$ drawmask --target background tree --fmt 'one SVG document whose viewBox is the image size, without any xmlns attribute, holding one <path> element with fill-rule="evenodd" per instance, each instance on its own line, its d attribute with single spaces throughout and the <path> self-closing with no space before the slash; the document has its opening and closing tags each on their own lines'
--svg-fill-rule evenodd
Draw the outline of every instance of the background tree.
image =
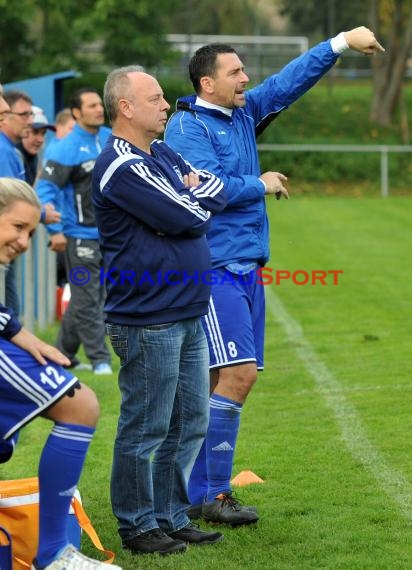
<svg viewBox="0 0 412 570">
<path fill-rule="evenodd" d="M 312 39 L 331 36 L 340 31 L 350 29 L 362 24 L 370 26 L 386 50 L 386 54 L 372 58 L 370 63 L 373 74 L 373 94 L 370 110 L 370 119 L 383 126 L 390 126 L 399 107 L 405 143 L 409 142 L 407 108 L 404 102 L 403 90 L 408 62 L 412 47 L 412 0 L 370 0 L 366 3 L 361 3 L 356 0 L 348 0 L 341 2 L 334 0 L 327 0 L 324 10 L 319 10 L 318 0 L 294 0 L 293 3 L 286 0 L 279 0 L 280 13 L 289 17 L 290 31 L 306 34 Z"/>
<path fill-rule="evenodd" d="M 267 21 L 262 13 L 256 0 L 179 0 L 179 8 L 168 14 L 167 23 L 168 32 L 192 34 L 233 35 L 253 35 L 258 30 L 263 35 L 271 32 L 270 22 Z"/>
<path fill-rule="evenodd" d="M 282 0 L 278 0 L 280 14 L 289 18 L 289 32 L 308 36 L 313 44 L 337 33 L 364 24 L 367 20 L 367 4 L 358 0 L 345 0 L 344 2 L 336 0 L 323 0 L 321 10 L 318 0 Z"/>
<path fill-rule="evenodd" d="M 92 16 L 83 19 L 88 25 L 83 28 L 90 31 L 89 35 L 99 38 L 103 42 L 102 49 L 103 59 L 106 64 L 117 66 L 135 63 L 151 68 L 156 67 L 160 61 L 164 64 L 171 55 L 170 47 L 166 40 L 164 20 L 167 14 L 173 13 L 176 0 L 164 0 L 160 3 L 149 0 L 97 0 L 94 4 Z"/>
<path fill-rule="evenodd" d="M 83 37 L 83 30 L 79 25 L 79 21 L 91 13 L 95 2 L 91 0 L 83 0 L 79 3 L 68 0 L 36 0 L 32 3 L 36 6 L 36 16 L 32 24 L 32 33 L 36 40 L 36 54 L 33 58 L 30 67 L 30 75 L 44 75 L 46 69 L 48 73 L 58 72 L 64 69 L 75 67 L 79 70 L 85 69 L 80 49 Z"/>
<path fill-rule="evenodd" d="M 363 2 L 356 0 L 325 0 L 319 10 L 319 0 L 207 0 L 110 0 L 84 0 L 77 2 L 70 0 L 20 0 L 16 9 L 16 2 L 0 0 L 0 80 L 5 83 L 70 68 L 80 71 L 107 71 L 108 67 L 137 62 L 156 74 L 169 75 L 169 62 L 175 56 L 166 39 L 166 33 L 207 34 L 267 35 L 273 33 L 279 23 L 276 8 L 287 23 L 282 33 L 306 35 L 313 44 L 340 31 L 364 24 L 369 25 L 386 49 L 386 54 L 369 59 L 351 54 L 340 60 L 340 69 L 371 66 L 373 74 L 373 94 L 370 110 L 370 119 L 383 126 L 390 126 L 399 109 L 405 142 L 409 142 L 407 109 L 404 102 L 403 89 L 408 61 L 412 47 L 412 0 L 370 0 Z"/>
<path fill-rule="evenodd" d="M 383 126 L 391 125 L 396 109 L 400 103 L 400 109 L 401 123 L 403 127 L 403 138 L 405 143 L 409 143 L 409 134 L 406 105 L 404 104 L 403 91 L 408 60 L 412 47 L 412 8 L 410 0 L 370 0 L 370 15 L 371 27 L 377 30 L 381 42 L 387 51 L 385 57 L 373 58 L 373 74 L 374 92 L 370 112 L 370 119 Z"/>
<path fill-rule="evenodd" d="M 24 0 L 19 4 L 19 10 L 10 2 L 6 0 L 0 0 L 0 79 L 2 83 L 26 77 L 28 64 L 33 53 L 34 46 L 32 41 L 29 38 L 29 23 L 33 13 L 31 3 Z"/>
<path fill-rule="evenodd" d="M 68 68 L 85 69 L 81 49 L 84 27 L 79 25 L 84 18 L 90 17 L 95 0 L 84 0 L 80 3 L 76 3 L 71 0 L 20 0 L 17 10 L 14 2 L 0 0 L 1 17 L 0 22 L 0 65 L 1 79 L 4 83 L 60 71 Z"/>
</svg>

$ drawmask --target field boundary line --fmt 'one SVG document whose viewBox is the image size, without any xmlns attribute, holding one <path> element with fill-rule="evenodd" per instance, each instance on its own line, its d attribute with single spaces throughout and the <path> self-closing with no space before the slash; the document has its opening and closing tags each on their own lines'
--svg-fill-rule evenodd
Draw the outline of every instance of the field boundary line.
<svg viewBox="0 0 412 570">
<path fill-rule="evenodd" d="M 382 489 L 398 506 L 405 518 L 412 521 L 412 485 L 400 471 L 389 466 L 377 447 L 369 440 L 355 407 L 345 398 L 342 386 L 315 351 L 311 344 L 305 337 L 300 323 L 290 315 L 277 295 L 271 288 L 267 287 L 265 291 L 267 308 L 276 322 L 282 326 L 297 355 L 315 382 L 317 390 L 322 396 L 331 411 L 340 430 L 344 443 L 354 459 L 359 460 L 372 475 Z"/>
</svg>

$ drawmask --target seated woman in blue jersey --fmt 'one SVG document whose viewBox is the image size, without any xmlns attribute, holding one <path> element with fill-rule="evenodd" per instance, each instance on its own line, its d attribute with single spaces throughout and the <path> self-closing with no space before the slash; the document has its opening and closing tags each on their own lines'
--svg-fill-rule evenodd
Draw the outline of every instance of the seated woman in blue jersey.
<svg viewBox="0 0 412 570">
<path fill-rule="evenodd" d="M 79 480 L 86 454 L 95 429 L 99 413 L 99 407 L 95 394 L 86 385 L 81 385 L 76 377 L 62 366 L 68 365 L 68 359 L 55 348 L 42 341 L 22 326 L 12 311 L 0 303 L 0 464 L 9 460 L 13 453 L 20 429 L 39 415 L 52 421 L 54 425 L 41 453 L 38 470 L 40 491 L 39 514 L 39 542 L 37 554 L 32 566 L 33 570 L 65 568 L 69 570 L 98 570 L 104 564 L 83 555 L 69 543 L 67 533 L 70 502 Z M 40 219 L 41 207 L 35 192 L 25 181 L 2 177 L 0 181 L 0 264 L 5 265 L 27 250 L 32 236 Z"/>
</svg>

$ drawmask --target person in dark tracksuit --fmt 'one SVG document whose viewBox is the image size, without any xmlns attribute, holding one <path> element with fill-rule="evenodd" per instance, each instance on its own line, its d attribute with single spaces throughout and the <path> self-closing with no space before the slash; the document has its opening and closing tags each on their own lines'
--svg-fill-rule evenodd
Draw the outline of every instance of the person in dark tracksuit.
<svg viewBox="0 0 412 570">
<path fill-rule="evenodd" d="M 56 145 L 51 148 L 36 189 L 42 203 L 52 203 L 62 209 L 62 223 L 49 225 L 51 249 L 57 252 L 65 251 L 66 272 L 70 283 L 71 297 L 69 305 L 62 319 L 56 346 L 70 359 L 75 370 L 85 366 L 77 359 L 76 354 L 81 344 L 96 374 L 112 374 L 111 359 L 105 338 L 104 317 L 103 311 L 104 301 L 104 289 L 100 276 L 102 258 L 99 247 L 99 239 L 91 197 L 91 179 L 95 161 L 110 134 L 110 129 L 104 126 L 104 111 L 101 97 L 93 88 L 82 88 L 73 95 L 71 109 L 76 122 L 73 130 Z"/>
<path fill-rule="evenodd" d="M 196 170 L 162 141 L 155 138 L 163 132 L 169 106 L 156 79 L 135 65 L 111 71 L 104 87 L 104 102 L 114 131 L 96 162 L 93 174 L 93 197 L 103 256 L 107 296 L 105 307 L 107 328 L 113 348 L 120 359 L 119 386 L 121 393 L 121 407 L 115 444 L 111 482 L 112 507 L 118 521 L 118 529 L 124 547 L 134 552 L 167 554 L 185 550 L 187 544 L 209 545 L 221 541 L 222 533 L 202 531 L 187 518 L 187 478 L 205 435 L 208 421 L 208 350 L 200 317 L 207 312 L 210 295 L 210 254 L 205 235 L 210 225 L 210 219 L 226 205 L 226 199 L 220 179 L 206 171 Z"/>
</svg>

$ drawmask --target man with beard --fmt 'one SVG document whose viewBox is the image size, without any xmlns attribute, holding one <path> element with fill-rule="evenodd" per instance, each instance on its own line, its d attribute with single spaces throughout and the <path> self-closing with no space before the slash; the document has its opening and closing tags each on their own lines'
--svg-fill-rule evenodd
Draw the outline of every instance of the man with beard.
<svg viewBox="0 0 412 570">
<path fill-rule="evenodd" d="M 228 197 L 227 207 L 213 218 L 207 237 L 211 251 L 213 268 L 225 279 L 225 285 L 213 284 L 209 313 L 202 319 L 209 344 L 211 390 L 209 427 L 205 442 L 191 475 L 189 489 L 192 506 L 189 512 L 191 517 L 235 526 L 257 522 L 256 508 L 242 505 L 232 494 L 230 482 L 242 408 L 263 366 L 265 315 L 264 289 L 259 282 L 259 272 L 269 259 L 269 229 L 265 201 L 272 196 L 288 198 L 288 193 L 283 184 L 287 177 L 276 171 L 261 172 L 256 138 L 277 116 L 311 88 L 337 61 L 341 53 L 350 48 L 368 56 L 384 50 L 370 30 L 364 27 L 358 27 L 318 44 L 251 89 L 247 89 L 248 79 L 243 63 L 233 47 L 225 44 L 209 44 L 198 49 L 189 63 L 189 71 L 195 94 L 177 99 L 177 112 L 169 120 L 165 135 L 166 142 L 196 168 L 206 169 L 223 180 Z"/>
</svg>

